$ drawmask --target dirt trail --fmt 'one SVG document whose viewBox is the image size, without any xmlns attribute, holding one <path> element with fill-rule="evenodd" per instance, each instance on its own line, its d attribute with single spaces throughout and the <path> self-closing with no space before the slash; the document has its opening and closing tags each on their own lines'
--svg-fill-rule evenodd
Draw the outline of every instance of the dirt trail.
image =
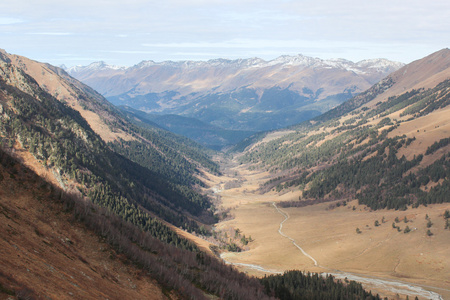
<svg viewBox="0 0 450 300">
<path fill-rule="evenodd" d="M 318 266 L 317 260 L 307 253 L 296 243 L 295 239 L 292 238 L 282 232 L 283 225 L 290 217 L 287 213 L 283 211 L 276 206 L 275 202 L 272 202 L 272 204 L 277 211 L 283 216 L 286 218 L 280 223 L 280 225 L 278 231 L 279 234 L 288 239 L 292 242 L 292 244 L 298 248 L 303 254 L 304 255 L 313 261 L 315 266 Z"/>
<path fill-rule="evenodd" d="M 307 253 L 297 244 L 296 240 L 282 232 L 283 224 L 290 218 L 289 214 L 278 208 L 274 201 L 272 203 L 273 207 L 285 218 L 279 225 L 278 233 L 292 242 L 303 254 L 314 262 L 314 265 L 330 271 L 322 274 L 330 274 L 339 279 L 343 280 L 347 279 L 359 282 L 363 284 L 367 287 L 374 287 L 378 289 L 387 290 L 392 293 L 399 294 L 403 294 L 413 296 L 423 297 L 427 299 L 438 300 L 443 300 L 443 298 L 437 293 L 426 290 L 421 287 L 412 285 L 406 282 L 387 280 L 374 277 L 363 276 L 338 270 L 331 270 L 326 267 L 318 265 L 317 260 Z M 257 269 L 259 268 L 264 270 L 264 267 L 252 265 L 253 268 Z M 238 265 L 238 262 L 233 264 Z"/>
</svg>

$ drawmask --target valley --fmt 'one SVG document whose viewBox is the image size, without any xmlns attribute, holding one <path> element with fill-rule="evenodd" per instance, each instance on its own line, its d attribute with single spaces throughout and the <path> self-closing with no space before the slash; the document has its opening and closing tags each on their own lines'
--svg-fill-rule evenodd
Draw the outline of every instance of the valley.
<svg viewBox="0 0 450 300">
<path fill-rule="evenodd" d="M 359 281 L 368 290 L 393 299 L 398 293 L 401 299 L 405 299 L 406 295 L 423 299 L 447 299 L 450 295 L 449 285 L 450 277 L 448 250 L 449 237 L 444 222 L 443 213 L 450 208 L 450 204 L 437 204 L 404 211 L 390 210 L 382 210 L 372 211 L 363 205 L 358 205 L 356 201 L 350 201 L 344 206 L 330 208 L 331 202 L 296 208 L 279 208 L 277 203 L 299 197 L 298 192 L 294 191 L 279 193 L 273 191 L 263 194 L 258 191 L 259 185 L 268 179 L 268 173 L 260 170 L 249 171 L 248 166 L 237 164 L 228 166 L 226 177 L 218 178 L 214 190 L 216 196 L 220 196 L 222 206 L 231 210 L 232 219 L 216 224 L 217 231 L 230 231 L 238 229 L 247 236 L 251 236 L 254 241 L 250 243 L 247 251 L 222 253 L 221 257 L 242 271 L 255 276 L 262 276 L 294 269 L 311 272 L 330 273 L 339 278 Z M 391 227 L 397 217 L 400 221 L 397 225 L 403 228 L 408 225 L 412 230 L 408 235 Z M 433 221 L 433 237 L 427 236 L 426 215 Z M 240 187 L 225 189 L 225 183 L 237 180 L 243 183 Z M 378 219 L 380 226 L 373 225 Z M 356 233 L 356 228 L 361 230 L 360 234 Z M 406 216 L 408 223 L 403 223 Z"/>
<path fill-rule="evenodd" d="M 450 1 L 142 1 L 38 1 L 0 1 L 0 292 L 1 300 L 450 300 Z"/>
<path fill-rule="evenodd" d="M 39 219 L 60 220 L 66 236 L 75 236 L 70 218 L 58 219 L 61 213 L 71 213 L 81 228 L 110 247 L 114 264 L 119 268 L 130 264 L 149 275 L 141 285 L 158 291 L 158 297 L 197 299 L 298 299 L 308 295 L 309 299 L 380 299 L 378 295 L 392 299 L 444 299 L 449 298 L 450 275 L 448 249 L 450 242 L 450 136 L 450 50 L 444 49 L 403 67 L 354 97 L 317 117 L 283 129 L 255 134 L 234 129 L 216 134 L 220 128 L 189 118 L 172 115 L 159 118 L 131 108 L 116 108 L 93 89 L 71 77 L 61 69 L 0 50 L 0 143 L 2 154 L 0 180 L 10 188 L 0 194 L 3 216 L 1 221 L 14 229 L 4 233 L 5 248 L 3 265 L 8 266 L 9 274 L 0 274 L 1 292 L 20 298 L 20 291 L 29 289 L 31 294 L 46 295 L 37 281 L 28 288 L 24 264 L 31 261 L 15 257 L 14 244 L 28 253 L 36 253 L 35 235 L 55 239 L 52 224 L 42 223 Z M 169 132 L 168 128 L 190 131 L 222 152 L 206 149 L 188 138 Z M 44 198 L 57 206 L 54 210 L 46 210 L 37 204 Z M 30 268 L 42 279 L 49 274 L 30 262 Z M 137 283 L 141 275 L 130 268 L 130 280 Z M 58 270 L 66 263 L 61 256 L 53 267 Z M 276 92 L 267 104 L 278 106 Z M 43 256 L 40 263 L 48 264 L 55 258 Z M 20 236 L 14 224 L 27 229 Z M 88 287 L 80 282 L 79 293 L 84 293 Z M 90 265 L 102 263 L 102 258 L 95 258 Z M 16 199 L 16 191 L 28 200 Z M 52 193 L 39 192 L 43 186 Z M 15 278 L 14 267 L 21 268 Z M 48 181 L 37 184 L 39 177 Z M 20 223 L 30 217 L 30 223 Z"/>
</svg>

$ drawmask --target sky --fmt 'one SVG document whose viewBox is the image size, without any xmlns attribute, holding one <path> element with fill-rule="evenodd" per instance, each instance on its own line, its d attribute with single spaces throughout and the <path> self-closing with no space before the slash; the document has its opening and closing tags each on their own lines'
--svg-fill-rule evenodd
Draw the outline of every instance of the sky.
<svg viewBox="0 0 450 300">
<path fill-rule="evenodd" d="M 17 54 L 59 66 L 87 65 L 97 61 L 103 61 L 110 65 L 131 66 L 145 60 L 161 61 L 204 60 L 219 58 L 232 59 L 257 57 L 268 60 L 284 55 L 304 55 L 323 59 L 342 58 L 356 62 L 364 59 L 383 58 L 406 63 L 422 58 L 436 51 L 450 47 L 450 1 L 444 0 L 291 0 L 115 0 L 21 0 L 7 1 L 0 2 L 0 48 L 11 54 Z"/>
</svg>

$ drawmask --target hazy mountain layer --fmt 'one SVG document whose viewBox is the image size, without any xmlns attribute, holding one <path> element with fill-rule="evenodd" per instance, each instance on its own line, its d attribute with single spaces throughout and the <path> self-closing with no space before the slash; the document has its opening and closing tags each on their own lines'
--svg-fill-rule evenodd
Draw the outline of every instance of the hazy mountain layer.
<svg viewBox="0 0 450 300">
<path fill-rule="evenodd" d="M 75 67 L 68 70 L 71 75 L 96 89 L 115 105 L 125 105 L 148 112 L 163 114 L 175 114 L 198 119 L 204 122 L 227 129 L 234 129 L 255 131 L 275 129 L 294 124 L 314 117 L 334 107 L 355 95 L 363 91 L 388 74 L 400 68 L 402 64 L 382 59 L 361 61 L 356 63 L 341 59 L 325 60 L 297 55 L 299 56 L 283 56 L 270 61 L 265 61 L 257 58 L 251 59 L 230 60 L 218 59 L 205 62 L 197 61 L 169 62 L 156 63 L 152 61 L 145 61 L 135 66 L 127 68 L 109 66 L 103 63 L 94 63 L 85 67 Z"/>
<path fill-rule="evenodd" d="M 167 130 L 187 137 L 209 148 L 216 150 L 220 150 L 225 147 L 234 145 L 245 138 L 250 136 L 256 132 L 252 131 L 232 130 L 224 129 L 201 121 L 197 119 L 181 116 L 173 114 L 169 115 L 160 115 L 152 114 L 130 108 L 130 107 L 121 106 L 119 109 L 128 116 L 130 120 L 137 122 L 138 125 L 149 124 L 153 124 L 153 126 L 159 126 Z"/>
</svg>

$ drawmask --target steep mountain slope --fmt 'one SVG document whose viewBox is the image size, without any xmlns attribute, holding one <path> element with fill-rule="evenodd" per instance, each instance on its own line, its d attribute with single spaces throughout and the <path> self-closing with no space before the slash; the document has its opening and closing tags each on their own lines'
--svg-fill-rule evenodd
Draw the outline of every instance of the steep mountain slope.
<svg viewBox="0 0 450 300">
<path fill-rule="evenodd" d="M 38 82 L 24 72 L 30 68 L 25 63 L 20 69 L 7 58 L 0 63 L 1 85 L 0 99 L 2 120 L 1 125 L 2 146 L 9 151 L 21 150 L 18 155 L 29 153 L 28 162 L 33 169 L 43 168 L 48 176 L 63 189 L 77 193 L 89 198 L 93 201 L 109 208 L 135 224 L 148 229 L 162 224 L 152 222 L 149 213 L 155 215 L 179 226 L 198 231 L 198 226 L 193 218 L 211 222 L 210 204 L 207 198 L 194 191 L 190 186 L 202 183 L 194 173 L 200 173 L 201 164 L 214 168 L 214 164 L 210 161 L 194 147 L 173 142 L 182 139 L 164 131 L 140 129 L 125 122 L 103 98 L 103 104 L 109 111 L 97 107 L 97 120 L 101 120 L 107 128 L 117 128 L 112 121 L 108 123 L 102 114 L 116 117 L 112 120 L 127 131 L 128 140 L 120 139 L 107 145 L 94 131 L 80 113 L 43 90 Z M 88 102 L 90 98 L 84 97 L 72 88 L 73 99 Z M 124 154 L 135 161 L 131 161 L 123 156 Z M 59 79 L 64 86 L 65 80 Z M 167 231 L 162 227 L 161 232 Z M 173 238 L 178 238 L 170 233 Z"/>
<path fill-rule="evenodd" d="M 188 161 L 193 162 L 200 167 L 208 169 L 212 169 L 216 168 L 212 162 L 206 156 L 202 154 L 202 148 L 188 140 L 161 130 L 158 127 L 152 128 L 144 134 L 139 129 L 131 125 L 117 109 L 91 88 L 69 76 L 65 71 L 56 67 L 31 60 L 25 57 L 9 54 L 0 49 L 0 57 L 3 61 L 16 67 L 26 74 L 32 77 L 43 91 L 48 93 L 56 99 L 79 112 L 96 134 L 100 136 L 103 141 L 110 143 L 117 143 L 122 140 L 130 142 L 133 141 L 141 143 L 148 146 L 148 151 L 152 150 L 151 156 L 156 156 L 161 156 L 163 149 L 175 147 L 174 144 L 180 144 L 184 146 L 172 150 L 182 157 L 177 160 L 184 160 L 183 165 Z M 154 160 L 164 160 L 160 157 L 158 157 Z M 154 142 L 158 139 L 158 143 Z"/>
<path fill-rule="evenodd" d="M 77 67 L 67 70 L 71 75 L 96 89 L 116 105 L 124 105 L 149 112 L 168 114 L 176 114 L 194 118 L 227 129 L 254 130 L 268 130 L 294 124 L 318 115 L 341 103 L 367 88 L 388 74 L 398 69 L 402 64 L 381 59 L 363 61 L 356 63 L 344 60 L 323 60 L 299 55 L 294 57 L 283 56 L 271 61 L 264 61 L 258 58 L 234 60 L 217 59 L 204 62 L 189 61 L 156 63 L 152 61 L 146 61 L 129 68 L 112 67 L 102 63 L 95 63 L 85 67 Z"/>
<path fill-rule="evenodd" d="M 278 177 L 267 184 L 266 189 L 275 188 L 280 190 L 298 186 L 303 192 L 299 200 L 285 205 L 301 206 L 313 202 L 356 199 L 374 209 L 386 208 L 405 209 L 409 205 L 449 202 L 448 193 L 450 189 L 449 123 L 450 107 L 450 50 L 444 49 L 422 59 L 409 64 L 381 81 L 370 89 L 310 122 L 306 122 L 285 132 L 281 137 L 269 140 L 270 134 L 265 139 L 249 147 L 243 158 L 243 162 L 251 162 L 279 173 Z"/>
<path fill-rule="evenodd" d="M 167 299 L 163 292 L 163 288 L 150 276 L 132 264 L 120 253 L 81 222 L 75 220 L 74 216 L 60 200 L 61 196 L 45 181 L 0 150 L 0 181 L 3 187 L 0 191 L 0 260 L 0 299 L 7 299 L 40 299 L 64 299 L 72 297 L 79 299 L 111 299 L 126 298 Z"/>
<path fill-rule="evenodd" d="M 396 96 L 415 89 L 427 89 L 435 87 L 438 84 L 448 79 L 448 69 L 450 66 L 450 58 L 448 54 L 448 49 L 443 49 L 432 54 L 422 59 L 409 64 L 388 76 L 373 86 L 369 89 L 332 110 L 329 111 L 315 119 L 318 120 L 326 120 L 331 118 L 340 116 L 353 110 L 368 102 L 372 101 L 371 106 L 380 102 L 385 102 L 390 96 Z"/>
<path fill-rule="evenodd" d="M 94 131 L 106 142 L 114 141 L 120 138 L 127 140 L 134 139 L 127 131 L 128 131 L 124 125 L 115 113 L 115 109 L 99 94 L 89 87 L 76 80 L 71 77 L 63 70 L 48 64 L 44 64 L 21 56 L 10 54 L 0 49 L 0 59 L 5 63 L 13 65 L 34 79 L 41 89 L 53 96 L 61 102 L 66 104 L 80 113 Z"/>
</svg>

